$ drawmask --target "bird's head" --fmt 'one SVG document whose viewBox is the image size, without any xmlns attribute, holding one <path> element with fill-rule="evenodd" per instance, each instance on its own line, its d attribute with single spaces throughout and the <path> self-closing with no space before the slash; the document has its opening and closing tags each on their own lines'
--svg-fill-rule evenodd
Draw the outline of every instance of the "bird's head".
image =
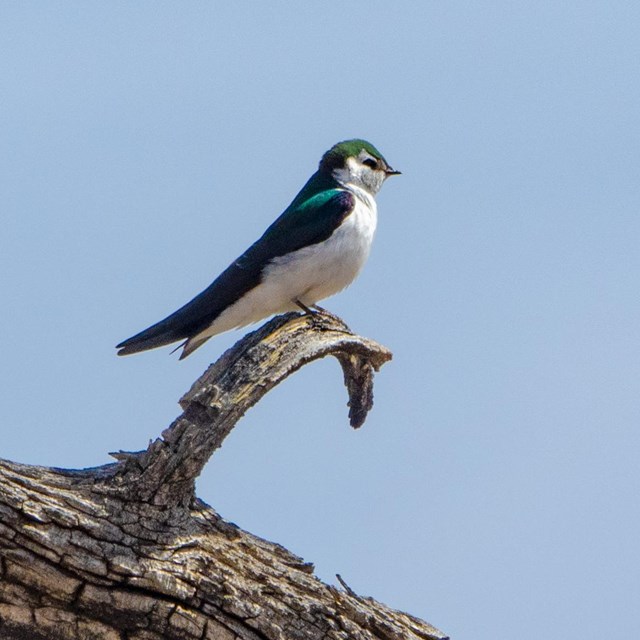
<svg viewBox="0 0 640 640">
<path fill-rule="evenodd" d="M 320 172 L 329 174 L 338 182 L 343 185 L 351 185 L 361 188 L 374 195 L 378 192 L 385 179 L 391 175 L 396 175 L 401 173 L 392 169 L 381 154 L 372 144 L 360 139 L 354 139 L 337 143 L 328 151 L 322 157 L 319 168 Z"/>
</svg>

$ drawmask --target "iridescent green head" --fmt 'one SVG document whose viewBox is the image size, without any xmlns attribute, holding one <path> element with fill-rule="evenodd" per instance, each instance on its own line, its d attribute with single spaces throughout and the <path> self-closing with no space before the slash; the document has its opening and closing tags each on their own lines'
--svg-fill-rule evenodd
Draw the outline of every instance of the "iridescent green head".
<svg viewBox="0 0 640 640">
<path fill-rule="evenodd" d="M 383 182 L 389 176 L 401 173 L 392 169 L 379 151 L 370 143 L 361 139 L 353 139 L 337 143 L 324 154 L 320 162 L 319 171 L 330 175 L 341 184 L 363 188 L 373 195 L 379 190 Z"/>
</svg>

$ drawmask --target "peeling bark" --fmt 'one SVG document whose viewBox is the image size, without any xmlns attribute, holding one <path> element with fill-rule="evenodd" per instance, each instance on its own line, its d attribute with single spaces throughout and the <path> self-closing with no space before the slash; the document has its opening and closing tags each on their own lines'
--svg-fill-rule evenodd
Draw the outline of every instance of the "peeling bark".
<svg viewBox="0 0 640 640">
<path fill-rule="evenodd" d="M 91 469 L 65 470 L 0 461 L 0 637 L 4 640 L 191 640 L 372 639 L 434 640 L 446 637 L 431 625 L 358 594 L 322 583 L 313 574 L 313 566 L 278 545 L 259 538 L 227 522 L 194 495 L 194 480 L 242 415 L 280 381 L 310 361 L 332 354 L 341 363 L 349 396 L 351 425 L 360 427 L 372 405 L 373 372 L 392 357 L 388 349 L 354 334 L 338 318 L 325 313 L 310 317 L 290 314 L 276 318 L 240 341 L 207 370 L 180 401 L 183 412 L 146 451 L 112 453 L 118 462 Z"/>
</svg>

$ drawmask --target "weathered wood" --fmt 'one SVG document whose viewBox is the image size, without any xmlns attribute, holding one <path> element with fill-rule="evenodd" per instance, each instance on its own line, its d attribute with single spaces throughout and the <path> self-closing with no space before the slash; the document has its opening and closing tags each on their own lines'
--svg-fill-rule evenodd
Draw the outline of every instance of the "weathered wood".
<svg viewBox="0 0 640 640">
<path fill-rule="evenodd" d="M 0 461 L 0 637 L 4 640 L 152 640 L 239 639 L 248 640 L 313 639 L 385 639 L 428 640 L 445 637 L 427 623 L 346 590 L 324 584 L 313 575 L 314 567 L 275 543 L 267 542 L 224 521 L 194 495 L 194 480 L 244 412 L 284 378 L 314 359 L 334 354 L 341 362 L 350 399 L 351 425 L 360 427 L 372 403 L 373 372 L 392 356 L 383 346 L 352 334 L 340 320 L 328 314 L 310 317 L 290 314 L 276 318 L 238 343 L 213 364 L 180 401 L 184 413 L 144 452 L 114 454 L 118 462 L 92 469 L 62 470 Z"/>
</svg>

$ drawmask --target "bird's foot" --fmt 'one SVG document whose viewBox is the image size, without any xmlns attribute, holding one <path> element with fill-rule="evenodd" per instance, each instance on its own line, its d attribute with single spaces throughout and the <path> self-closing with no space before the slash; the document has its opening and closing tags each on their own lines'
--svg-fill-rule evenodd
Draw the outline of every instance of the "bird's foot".
<svg viewBox="0 0 640 640">
<path fill-rule="evenodd" d="M 304 312 L 303 315 L 308 316 L 314 326 L 323 326 L 323 322 L 330 318 L 338 321 L 339 323 L 344 324 L 343 320 L 331 312 L 317 304 L 306 305 L 297 298 L 293 302 Z"/>
<path fill-rule="evenodd" d="M 295 299 L 294 302 L 305 314 L 311 316 L 315 315 L 315 313 L 312 308 L 306 305 L 298 299 Z M 316 305 L 312 305 L 313 308 Z"/>
<path fill-rule="evenodd" d="M 308 316 L 312 322 L 314 326 L 318 326 L 322 325 L 322 316 L 326 316 L 335 317 L 330 312 L 316 304 L 307 305 L 302 302 L 297 298 L 294 302 L 304 313 L 304 315 Z"/>
</svg>

